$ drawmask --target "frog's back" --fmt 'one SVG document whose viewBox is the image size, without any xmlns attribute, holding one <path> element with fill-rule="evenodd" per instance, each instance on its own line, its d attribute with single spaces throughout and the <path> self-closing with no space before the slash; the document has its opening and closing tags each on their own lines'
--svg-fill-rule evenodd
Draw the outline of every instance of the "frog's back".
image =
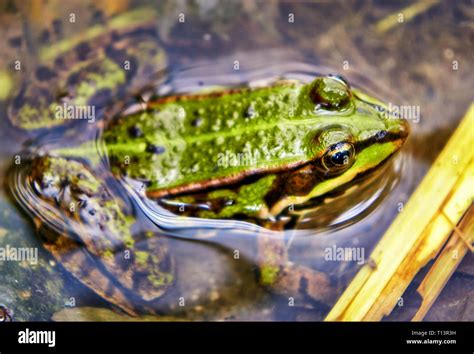
<svg viewBox="0 0 474 354">
<path fill-rule="evenodd" d="M 121 118 L 108 128 L 104 135 L 109 154 L 112 158 L 113 165 L 133 178 L 150 181 L 150 190 L 158 191 L 156 195 L 195 190 L 210 186 L 234 183 L 250 175 L 266 173 L 300 165 L 310 159 L 310 152 L 300 138 L 310 132 L 311 127 L 304 122 L 301 115 L 296 116 L 299 96 L 304 84 L 283 82 L 270 87 L 254 89 L 243 88 L 204 94 L 166 97 L 150 102 L 148 110 Z M 133 157 L 128 165 L 121 164 L 127 154 Z"/>
</svg>

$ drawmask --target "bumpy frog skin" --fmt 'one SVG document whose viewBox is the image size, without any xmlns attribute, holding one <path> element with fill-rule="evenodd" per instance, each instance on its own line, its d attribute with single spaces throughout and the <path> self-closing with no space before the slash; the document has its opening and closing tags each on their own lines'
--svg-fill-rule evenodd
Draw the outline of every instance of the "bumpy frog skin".
<svg viewBox="0 0 474 354">
<path fill-rule="evenodd" d="M 399 149 L 408 134 L 408 127 L 405 121 L 386 117 L 381 106 L 358 98 L 357 91 L 353 92 L 345 81 L 339 77 L 317 77 L 310 85 L 299 82 L 279 82 L 272 86 L 258 89 L 237 89 L 204 94 L 159 98 L 148 103 L 147 109 L 122 117 L 106 128 L 103 137 L 113 173 L 146 183 L 146 197 L 157 200 L 166 208 L 176 211 L 184 205 L 186 214 L 206 218 L 247 218 L 262 223 L 274 220 L 290 206 L 300 205 L 353 181 L 359 176 L 377 167 Z"/>
</svg>

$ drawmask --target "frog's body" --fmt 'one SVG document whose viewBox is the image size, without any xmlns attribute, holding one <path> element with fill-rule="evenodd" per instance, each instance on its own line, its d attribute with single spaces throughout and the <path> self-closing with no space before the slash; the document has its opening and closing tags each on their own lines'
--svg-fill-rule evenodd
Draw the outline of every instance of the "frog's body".
<svg viewBox="0 0 474 354">
<path fill-rule="evenodd" d="M 369 103 L 354 96 L 345 82 L 338 78 L 316 78 L 310 85 L 299 82 L 280 82 L 269 87 L 254 89 L 237 89 L 197 95 L 165 97 L 148 103 L 148 108 L 113 122 L 105 131 L 103 137 L 113 173 L 146 182 L 146 196 L 160 201 L 162 206 L 175 210 L 181 206 L 181 211 L 201 217 L 218 218 L 234 218 L 238 216 L 266 222 L 276 219 L 289 205 L 302 204 L 354 180 L 357 176 L 377 167 L 399 149 L 408 133 L 405 121 L 385 118 L 374 103 Z M 323 98 L 324 93 L 334 97 Z"/>
<path fill-rule="evenodd" d="M 109 190 L 97 165 L 82 163 L 84 157 L 90 161 L 108 161 L 109 175 L 124 183 L 133 179 L 143 184 L 140 195 L 179 215 L 214 219 L 217 227 L 220 219 L 242 220 L 279 230 L 282 226 L 281 216 L 287 215 L 290 206 L 304 208 L 307 203 L 342 188 L 381 165 L 400 148 L 408 133 L 405 121 L 384 116 L 377 101 L 369 100 L 350 88 L 342 78 L 330 76 L 317 78 L 310 84 L 294 81 L 281 81 L 267 87 L 226 89 L 196 94 L 152 98 L 138 110 L 106 123 L 100 140 L 105 149 L 98 151 L 94 143 L 86 150 L 82 147 L 44 151 L 42 156 L 33 156 L 27 183 L 39 201 L 24 203 L 32 195 L 22 196 L 24 189 L 12 188 L 24 208 L 32 212 L 39 228 L 47 235 L 45 246 L 64 267 L 98 294 L 132 315 L 139 311 L 135 301 L 148 303 L 158 298 L 173 281 L 173 264 L 164 242 L 156 237 L 140 237 L 132 233 L 133 218 L 127 217 L 120 199 Z M 23 86 L 10 106 L 9 117 L 14 124 L 25 129 L 54 128 L 62 121 L 52 118 L 53 110 L 64 100 L 53 90 L 64 86 L 69 94 L 66 100 L 70 105 L 98 105 L 105 113 L 116 100 L 125 101 L 139 85 L 134 83 L 157 69 L 156 61 L 163 51 L 143 37 L 143 33 L 135 29 L 108 37 L 105 33 L 94 38 L 100 50 L 89 51 L 85 42 L 74 42 L 74 50 L 81 60 L 66 71 L 55 67 L 72 54 L 67 50 L 56 58 L 45 55 L 49 69 L 42 68 L 38 80 L 49 75 L 55 84 L 48 87 L 47 82 L 36 81 L 30 86 Z M 260 281 L 265 285 L 291 293 L 302 291 L 314 299 L 326 302 L 333 300 L 333 290 L 326 275 L 307 268 L 289 265 L 286 258 L 286 248 L 262 236 L 259 240 Z M 65 233 L 51 227 L 50 210 L 67 225 Z M 121 65 L 128 58 L 134 58 L 131 72 Z M 130 251 L 132 258 L 123 260 L 125 251 Z M 106 40 L 113 37 L 115 42 L 109 45 Z M 137 40 L 134 47 L 127 46 Z"/>
</svg>

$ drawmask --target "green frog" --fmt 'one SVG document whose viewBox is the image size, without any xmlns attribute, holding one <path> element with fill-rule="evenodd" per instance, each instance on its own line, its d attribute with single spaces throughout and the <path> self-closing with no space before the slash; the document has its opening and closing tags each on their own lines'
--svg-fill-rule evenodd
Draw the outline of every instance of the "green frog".
<svg viewBox="0 0 474 354">
<path fill-rule="evenodd" d="M 113 173 L 144 184 L 143 191 L 147 198 L 155 200 L 165 208 L 203 218 L 230 219 L 241 218 L 264 224 L 275 222 L 292 206 L 303 207 L 307 203 L 351 182 L 358 176 L 378 167 L 400 148 L 408 133 L 406 121 L 387 117 L 383 107 L 360 97 L 358 91 L 351 89 L 344 79 L 338 76 L 317 77 L 312 83 L 282 81 L 268 87 L 253 89 L 248 88 L 225 90 L 203 94 L 174 96 L 149 100 L 145 109 L 119 118 L 107 127 L 102 136 Z"/>
<path fill-rule="evenodd" d="M 364 93 L 350 87 L 346 80 L 337 75 L 316 78 L 310 83 L 285 80 L 260 88 L 241 88 L 151 99 L 145 108 L 134 113 L 120 117 L 106 128 L 102 137 L 113 174 L 126 180 L 140 181 L 139 194 L 144 198 L 153 200 L 162 207 L 182 216 L 217 220 L 212 225 L 217 228 L 230 226 L 224 220 L 246 220 L 272 230 L 280 230 L 291 223 L 292 211 L 305 208 L 353 185 L 361 178 L 377 170 L 399 150 L 408 135 L 408 125 L 406 121 L 390 115 L 382 104 Z M 260 283 L 276 292 L 299 299 L 309 298 L 326 303 L 334 301 L 334 290 L 325 274 L 289 262 L 285 245 L 260 231 L 257 240 Z"/>
<path fill-rule="evenodd" d="M 213 227 L 239 228 L 242 223 L 255 226 L 258 249 L 258 275 L 261 284 L 280 294 L 327 303 L 334 301 L 335 290 L 326 274 L 289 262 L 285 245 L 274 237 L 291 224 L 294 209 L 303 210 L 337 191 L 343 191 L 387 162 L 402 146 L 408 134 L 406 120 L 390 117 L 381 102 L 353 88 L 340 75 L 317 76 L 311 83 L 292 80 L 280 80 L 263 87 L 220 88 L 189 94 L 153 96 L 145 102 L 138 102 L 112 119 L 104 113 L 95 125 L 100 133 L 98 141 L 87 141 L 75 146 L 40 149 L 40 154 L 28 156 L 30 163 L 22 178 L 26 188 L 13 187 L 12 192 L 22 207 L 30 213 L 45 240 L 45 248 L 72 274 L 99 295 L 131 315 L 152 310 L 151 303 L 160 298 L 173 283 L 176 262 L 168 250 L 167 242 L 154 231 L 133 233 L 135 220 L 123 201 L 123 194 L 134 193 L 155 211 L 165 210 L 176 216 L 171 223 L 160 225 L 159 219 L 152 219 L 162 229 L 179 229 L 186 220 L 204 220 Z M 91 62 L 62 73 L 56 82 L 68 82 L 70 104 L 97 104 L 106 112 L 111 101 L 127 96 L 135 76 L 123 79 L 118 68 L 107 71 L 107 49 Z M 59 101 L 51 99 L 20 104 L 25 100 L 13 100 L 9 119 L 26 129 L 48 128 L 52 130 L 61 125 L 50 117 Z M 104 86 L 109 92 L 104 100 L 91 100 Z M 27 87 L 20 90 L 22 98 L 34 89 Z M 81 122 L 72 131 L 77 133 L 88 122 Z M 151 50 L 146 57 L 155 57 L 161 50 Z M 97 68 L 85 76 L 82 68 Z M 257 230 L 274 230 L 271 237 Z M 106 75 L 104 81 L 96 75 L 96 70 Z"/>
</svg>

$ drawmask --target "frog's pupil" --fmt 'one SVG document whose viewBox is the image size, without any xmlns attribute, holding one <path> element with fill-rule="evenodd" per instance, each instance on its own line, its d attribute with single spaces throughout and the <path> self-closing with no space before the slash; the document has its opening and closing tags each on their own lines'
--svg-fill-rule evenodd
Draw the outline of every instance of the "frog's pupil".
<svg viewBox="0 0 474 354">
<path fill-rule="evenodd" d="M 335 164 L 336 165 L 344 165 L 348 160 L 350 156 L 348 155 L 350 155 L 349 151 L 345 150 L 343 151 L 339 151 L 335 153 L 331 156 L 331 162 Z"/>
</svg>

